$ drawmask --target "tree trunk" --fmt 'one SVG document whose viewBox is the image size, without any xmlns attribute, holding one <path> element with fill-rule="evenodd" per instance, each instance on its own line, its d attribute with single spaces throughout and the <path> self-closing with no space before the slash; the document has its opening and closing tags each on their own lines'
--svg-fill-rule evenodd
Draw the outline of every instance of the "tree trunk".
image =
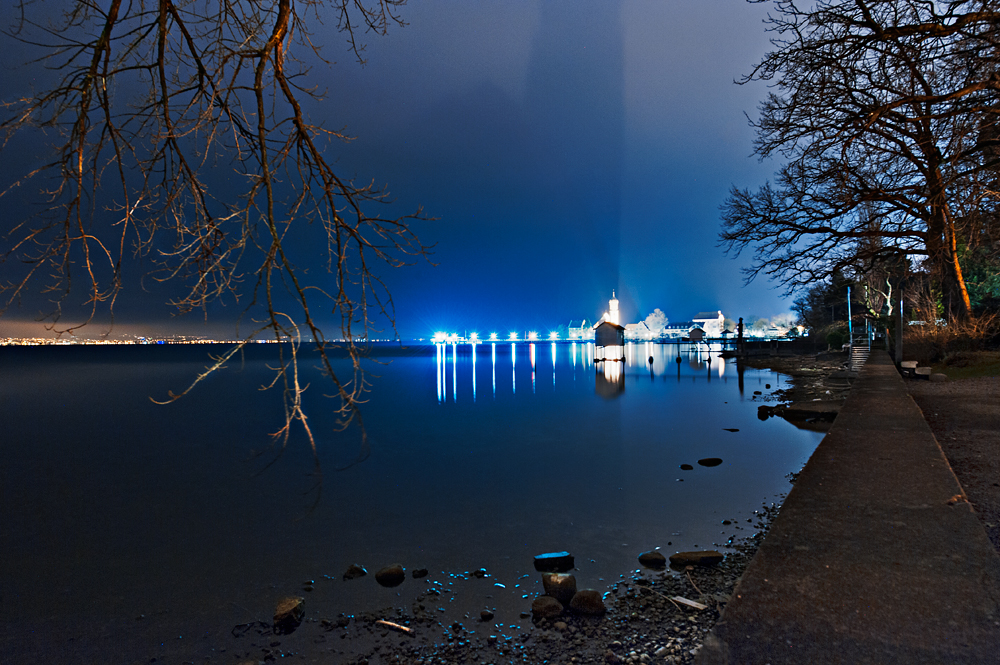
<svg viewBox="0 0 1000 665">
<path fill-rule="evenodd" d="M 945 205 L 944 211 L 945 223 L 945 238 L 948 255 L 948 266 L 955 290 L 955 294 L 959 307 L 956 318 L 960 320 L 966 320 L 972 317 L 971 302 L 959 260 L 957 240 L 954 223 L 949 211 Z"/>
<path fill-rule="evenodd" d="M 971 317 L 971 303 L 958 257 L 957 240 L 954 225 L 947 202 L 947 193 L 937 160 L 933 160 L 937 163 L 929 167 L 927 181 L 929 214 L 926 246 L 932 267 L 932 278 L 938 279 L 945 302 L 948 319 L 966 320 Z M 935 145 L 931 151 L 939 156 Z"/>
</svg>

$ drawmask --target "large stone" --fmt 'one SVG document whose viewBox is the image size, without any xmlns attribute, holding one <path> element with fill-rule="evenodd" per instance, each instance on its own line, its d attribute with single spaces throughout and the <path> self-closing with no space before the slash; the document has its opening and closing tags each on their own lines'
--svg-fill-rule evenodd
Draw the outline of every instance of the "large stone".
<svg viewBox="0 0 1000 665">
<path fill-rule="evenodd" d="M 827 382 L 833 385 L 849 385 L 851 381 L 857 378 L 857 372 L 848 370 L 832 371 L 827 377 Z"/>
<path fill-rule="evenodd" d="M 794 402 L 786 406 L 776 408 L 775 412 L 786 418 L 792 419 L 801 418 L 813 418 L 818 417 L 832 420 L 839 414 L 844 402 L 843 400 L 816 400 L 814 401 L 806 401 Z"/>
<path fill-rule="evenodd" d="M 681 552 L 674 554 L 669 557 L 670 564 L 673 566 L 683 567 L 688 565 L 711 566 L 717 565 L 724 559 L 724 555 L 719 552 L 714 550 L 708 551 L 695 551 Z"/>
<path fill-rule="evenodd" d="M 273 619 L 273 630 L 275 634 L 287 634 L 291 633 L 300 625 L 304 615 L 304 598 L 300 597 L 285 597 L 277 602 Z"/>
<path fill-rule="evenodd" d="M 929 380 L 933 382 L 947 382 L 949 377 L 943 373 L 933 373 L 929 375 Z"/>
<path fill-rule="evenodd" d="M 587 589 L 579 591 L 575 594 L 570 603 L 570 608 L 576 613 L 589 615 L 602 615 L 607 611 L 600 592 L 592 589 Z"/>
<path fill-rule="evenodd" d="M 405 579 L 405 571 L 402 565 L 398 564 L 392 564 L 381 569 L 375 573 L 375 578 L 378 584 L 385 587 L 394 587 L 400 585 Z"/>
<path fill-rule="evenodd" d="M 563 606 L 559 601 L 552 597 L 543 595 L 535 599 L 532 603 L 531 611 L 534 620 L 547 619 L 555 618 L 562 614 L 563 610 Z"/>
<path fill-rule="evenodd" d="M 667 564 L 667 560 L 665 556 L 658 551 L 654 550 L 642 553 L 638 557 L 638 561 L 645 567 L 655 570 L 661 570 L 665 568 Z"/>
<path fill-rule="evenodd" d="M 569 603 L 577 591 L 577 583 L 575 578 L 572 574 L 558 573 L 546 573 L 542 575 L 542 580 L 545 594 L 554 598 L 564 605 Z"/>
<path fill-rule="evenodd" d="M 541 554 L 534 557 L 534 566 L 537 572 L 566 572 L 574 568 L 574 557 L 567 552 L 557 552 Z"/>
<path fill-rule="evenodd" d="M 353 564 L 343 573 L 343 580 L 353 580 L 367 575 L 367 570 L 362 566 L 358 564 Z"/>
</svg>

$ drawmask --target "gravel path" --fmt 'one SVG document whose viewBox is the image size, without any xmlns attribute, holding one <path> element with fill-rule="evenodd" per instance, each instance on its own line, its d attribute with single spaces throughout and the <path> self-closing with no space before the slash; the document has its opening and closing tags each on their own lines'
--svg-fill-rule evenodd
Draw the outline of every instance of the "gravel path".
<svg viewBox="0 0 1000 665">
<path fill-rule="evenodd" d="M 1000 377 L 982 377 L 949 381 L 940 383 L 921 380 L 907 380 L 907 388 L 924 415 L 995 548 L 1000 552 Z"/>
</svg>

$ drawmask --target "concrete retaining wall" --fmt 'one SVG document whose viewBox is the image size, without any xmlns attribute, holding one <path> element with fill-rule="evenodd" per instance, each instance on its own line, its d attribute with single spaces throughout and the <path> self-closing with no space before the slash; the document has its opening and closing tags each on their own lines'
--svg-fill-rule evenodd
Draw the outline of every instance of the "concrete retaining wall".
<svg viewBox="0 0 1000 665">
<path fill-rule="evenodd" d="M 769 532 L 697 658 L 699 665 L 786 663 L 1000 663 L 1000 561 L 924 419 L 885 352 L 875 352 L 864 367 L 836 421 L 799 476 Z"/>
</svg>

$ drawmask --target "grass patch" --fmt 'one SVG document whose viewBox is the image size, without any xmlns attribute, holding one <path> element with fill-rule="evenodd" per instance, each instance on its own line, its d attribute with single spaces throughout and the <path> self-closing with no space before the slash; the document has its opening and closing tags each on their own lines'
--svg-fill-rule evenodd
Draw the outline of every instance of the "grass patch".
<svg viewBox="0 0 1000 665">
<path fill-rule="evenodd" d="M 943 362 L 932 365 L 932 371 L 946 374 L 951 379 L 960 379 L 993 376 L 1000 376 L 1000 351 L 977 351 L 973 352 L 960 352 L 946 355 Z"/>
</svg>

